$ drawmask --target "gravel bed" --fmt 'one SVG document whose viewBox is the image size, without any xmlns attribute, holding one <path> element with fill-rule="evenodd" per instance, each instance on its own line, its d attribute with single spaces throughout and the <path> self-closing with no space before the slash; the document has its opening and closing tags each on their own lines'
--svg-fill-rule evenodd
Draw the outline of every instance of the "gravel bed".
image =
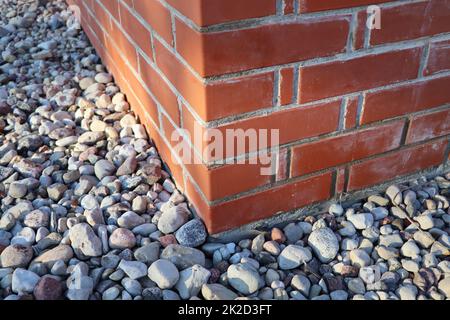
<svg viewBox="0 0 450 320">
<path fill-rule="evenodd" d="M 450 174 L 429 180 L 422 178 L 403 185 L 392 185 L 383 194 L 375 195 L 345 208 L 336 203 L 320 216 L 310 216 L 237 243 L 208 243 L 204 225 L 192 215 L 184 197 L 176 188 L 144 129 L 130 110 L 126 99 L 103 66 L 76 19 L 62 0 L 0 0 L 0 272 L 0 299 L 75 300 L 167 300 L 188 299 L 227 300 L 239 299 L 318 300 L 398 300 L 427 299 L 442 300 L 450 298 L 450 229 L 449 198 Z"/>
</svg>

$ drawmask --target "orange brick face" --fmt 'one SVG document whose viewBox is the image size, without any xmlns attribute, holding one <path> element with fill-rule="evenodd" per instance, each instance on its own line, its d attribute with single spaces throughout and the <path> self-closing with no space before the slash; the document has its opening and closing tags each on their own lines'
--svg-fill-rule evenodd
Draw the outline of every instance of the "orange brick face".
<svg viewBox="0 0 450 320">
<path fill-rule="evenodd" d="M 291 163 L 292 167 L 291 172 L 291 176 L 298 176 L 332 167 L 386 152 L 399 147 L 402 133 L 404 125 L 404 121 L 397 121 L 387 125 L 377 126 L 361 131 L 356 131 L 352 133 L 335 137 L 324 139 L 317 142 L 301 145 L 292 149 L 292 156 Z"/>
<path fill-rule="evenodd" d="M 81 8 L 83 28 L 148 132 L 162 157 L 168 166 L 179 189 L 183 191 L 211 233 L 225 231 L 244 224 L 348 194 L 427 169 L 448 166 L 450 107 L 450 0 L 399 1 L 379 0 L 138 0 L 68 0 Z M 270 139 L 275 129 L 279 132 L 279 141 L 259 141 L 253 146 L 245 141 L 244 148 L 238 150 L 237 139 L 232 147 L 225 142 L 223 152 L 207 154 L 208 141 L 196 141 L 194 134 L 196 126 L 204 134 L 216 133 L 225 137 L 230 133 L 266 130 Z M 170 138 L 179 129 L 191 137 L 181 140 L 195 162 L 178 162 L 175 151 L 178 143 Z M 381 8 L 381 29 L 366 29 L 367 7 L 374 4 Z M 260 154 L 274 155 L 274 170 L 263 176 L 260 169 L 268 167 L 267 158 L 257 159 Z"/>
<path fill-rule="evenodd" d="M 421 52 L 421 48 L 413 48 L 404 50 L 365 56 L 348 60 L 315 65 L 306 67 L 300 69 L 300 79 L 299 96 L 300 102 L 308 102 L 374 88 L 393 83 L 416 78 L 418 73 L 420 62 Z"/>
</svg>

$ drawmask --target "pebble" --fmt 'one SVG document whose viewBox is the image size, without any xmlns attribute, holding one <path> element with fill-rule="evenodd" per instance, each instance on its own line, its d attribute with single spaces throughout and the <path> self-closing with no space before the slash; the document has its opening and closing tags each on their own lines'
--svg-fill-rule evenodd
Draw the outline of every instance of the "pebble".
<svg viewBox="0 0 450 320">
<path fill-rule="evenodd" d="M 300 246 L 294 245 L 288 245 L 280 254 L 278 258 L 278 264 L 281 269 L 286 270 L 294 269 L 305 263 L 309 262 L 312 258 L 311 251 L 307 249 Z"/>
<path fill-rule="evenodd" d="M 220 284 L 204 284 L 202 287 L 201 291 L 202 295 L 205 299 L 206 300 L 221 300 L 225 301 L 234 300 L 238 297 L 238 295 L 229 289 L 224 286 Z"/>
<path fill-rule="evenodd" d="M 12 278 L 12 291 L 19 294 L 32 293 L 34 290 L 40 279 L 40 278 L 36 273 L 21 268 L 17 268 L 13 273 Z"/>
<path fill-rule="evenodd" d="M 207 283 L 210 277 L 211 273 L 210 271 L 199 265 L 195 265 L 183 270 L 179 274 L 179 280 L 175 286 L 181 298 L 185 300 L 198 295 L 203 285 Z"/>
<path fill-rule="evenodd" d="M 147 267 L 144 263 L 137 261 L 129 261 L 122 259 L 119 264 L 118 267 L 119 269 L 123 270 L 128 277 L 135 280 L 143 277 L 147 275 Z"/>
<path fill-rule="evenodd" d="M 120 249 L 133 248 L 136 244 L 136 238 L 134 234 L 129 230 L 124 228 L 116 228 L 112 233 L 109 239 L 109 244 L 110 248 L 115 249 Z"/>
<path fill-rule="evenodd" d="M 193 219 L 183 225 L 176 231 L 175 236 L 178 242 L 182 245 L 188 247 L 197 247 L 203 244 L 206 240 L 207 236 L 207 232 L 205 227 L 202 221 L 198 219 Z"/>
<path fill-rule="evenodd" d="M 325 227 L 325 228 L 316 229 L 309 235 L 308 239 L 308 243 L 317 257 L 318 257 L 321 262 L 325 263 L 329 262 L 335 258 L 339 250 L 339 243 L 334 233 L 331 229 Z"/>
<path fill-rule="evenodd" d="M 205 254 L 201 251 L 197 249 L 180 245 L 174 244 L 170 244 L 163 250 L 161 254 L 161 258 L 166 259 L 172 262 L 175 266 L 181 270 L 191 267 L 194 265 L 199 265 L 204 267 L 206 265 L 206 261 Z"/>
<path fill-rule="evenodd" d="M 157 284 L 160 289 L 170 289 L 179 281 L 180 275 L 177 268 L 173 263 L 168 260 L 164 259 L 159 259 L 151 264 L 151 265 L 148 269 L 148 277 Z"/>
<path fill-rule="evenodd" d="M 27 267 L 29 263 L 33 257 L 33 251 L 31 247 L 18 244 L 12 244 L 4 249 L 0 256 L 0 265 L 4 268 L 22 268 Z"/>
<path fill-rule="evenodd" d="M 229 284 L 236 290 L 244 295 L 248 295 L 252 294 L 258 290 L 260 286 L 261 282 L 259 274 L 255 269 L 246 264 L 238 263 L 240 264 L 236 264 L 230 265 L 227 271 L 227 275 Z"/>
<path fill-rule="evenodd" d="M 95 233 L 89 224 L 81 223 L 74 226 L 70 229 L 69 235 L 72 247 L 74 251 L 77 256 L 96 257 L 102 255 L 102 244 L 100 239 Z"/>
</svg>

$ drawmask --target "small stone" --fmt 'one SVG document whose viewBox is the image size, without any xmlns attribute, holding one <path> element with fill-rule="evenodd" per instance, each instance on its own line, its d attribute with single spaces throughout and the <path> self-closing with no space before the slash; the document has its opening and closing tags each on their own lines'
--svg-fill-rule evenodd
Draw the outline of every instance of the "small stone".
<svg viewBox="0 0 450 320">
<path fill-rule="evenodd" d="M 308 245 L 312 248 L 314 252 L 321 262 L 325 263 L 329 262 L 335 258 L 339 250 L 339 243 L 334 233 L 331 229 L 327 228 L 321 228 L 315 230 L 309 235 L 308 240 Z"/>
<path fill-rule="evenodd" d="M 119 226 L 120 227 L 128 229 L 131 229 L 137 226 L 141 225 L 145 223 L 145 219 L 139 215 L 131 211 L 128 211 L 121 215 L 117 222 Z"/>
<path fill-rule="evenodd" d="M 98 73 L 95 77 L 95 81 L 98 83 L 107 84 L 111 82 L 112 82 L 112 76 L 110 74 L 106 73 Z"/>
<path fill-rule="evenodd" d="M 159 259 L 151 264 L 151 265 L 148 269 L 148 277 L 157 284 L 160 289 L 169 289 L 173 287 L 178 281 L 180 276 L 178 271 L 176 267 L 173 263 L 168 260 L 163 259 Z"/>
<path fill-rule="evenodd" d="M 295 243 L 300 239 L 303 237 L 303 230 L 301 226 L 293 223 L 289 223 L 283 230 L 285 235 L 287 239 L 288 243 Z"/>
<path fill-rule="evenodd" d="M 115 167 L 110 161 L 102 159 L 96 162 L 94 167 L 95 173 L 98 179 L 102 179 L 107 176 L 112 176 L 116 172 L 116 168 Z"/>
<path fill-rule="evenodd" d="M 22 198 L 27 194 L 28 190 L 26 185 L 20 182 L 14 182 L 10 184 L 8 192 L 8 195 L 13 198 L 18 199 Z"/>
<path fill-rule="evenodd" d="M 169 210 L 162 214 L 158 221 L 158 229 L 162 232 L 166 234 L 172 233 L 179 229 L 181 226 L 187 222 L 189 217 L 188 212 L 184 207 L 180 206 L 176 206 L 169 209 Z"/>
<path fill-rule="evenodd" d="M 62 283 L 56 279 L 51 276 L 46 275 L 41 278 L 34 289 L 33 293 L 36 300 L 62 300 L 63 296 L 64 288 Z"/>
<path fill-rule="evenodd" d="M 206 240 L 207 236 L 207 232 L 205 227 L 202 221 L 198 219 L 193 219 L 182 226 L 176 231 L 175 236 L 179 244 L 188 247 L 197 247 L 203 244 Z"/>
<path fill-rule="evenodd" d="M 337 290 L 330 293 L 331 300 L 347 300 L 348 298 L 348 293 L 344 290 Z"/>
<path fill-rule="evenodd" d="M 190 267 L 194 265 L 200 265 L 204 267 L 206 262 L 204 253 L 197 249 L 189 247 L 181 246 L 183 245 L 170 244 L 163 250 L 161 254 L 161 258 L 166 259 L 174 263 L 176 267 L 182 270 Z"/>
<path fill-rule="evenodd" d="M 369 255 L 364 250 L 360 249 L 355 249 L 350 252 L 350 258 L 352 265 L 362 268 L 360 267 L 365 267 L 370 265 L 371 260 Z"/>
<path fill-rule="evenodd" d="M 263 249 L 263 245 L 265 241 L 265 237 L 264 234 L 259 234 L 254 238 L 252 242 L 251 251 L 255 254 L 259 254 Z"/>
<path fill-rule="evenodd" d="M 309 262 L 312 258 L 312 253 L 307 249 L 303 247 L 295 245 L 288 245 L 280 254 L 278 257 L 278 264 L 281 269 L 286 270 L 294 269 L 305 263 Z"/>
<path fill-rule="evenodd" d="M 111 287 L 103 292 L 102 296 L 102 300 L 106 300 L 106 301 L 110 300 L 114 300 L 119 296 L 120 292 L 120 290 L 116 287 Z"/>
<path fill-rule="evenodd" d="M 366 284 L 372 284 L 380 280 L 381 276 L 380 269 L 378 266 L 370 266 L 361 268 L 360 267 L 359 276 Z"/>
<path fill-rule="evenodd" d="M 143 246 L 135 250 L 134 255 L 135 259 L 138 261 L 148 264 L 152 263 L 157 260 L 158 260 L 159 256 L 160 244 L 157 242 L 153 242 L 151 243 Z"/>
<path fill-rule="evenodd" d="M 286 241 L 286 237 L 283 232 L 283 231 L 277 228 L 273 228 L 271 232 L 271 239 L 279 243 L 284 243 Z"/>
<path fill-rule="evenodd" d="M 67 190 L 67 186 L 63 184 L 59 183 L 58 183 L 50 185 L 47 189 L 47 191 L 49 198 L 56 202 L 60 200 L 63 196 L 64 192 Z"/>
<path fill-rule="evenodd" d="M 342 206 L 339 204 L 335 203 L 331 205 L 328 210 L 329 213 L 335 216 L 342 216 L 344 212 L 344 210 Z"/>
<path fill-rule="evenodd" d="M 306 297 L 310 296 L 309 295 L 311 284 L 310 280 L 305 276 L 303 275 L 296 275 L 292 278 L 291 282 L 291 286 L 296 290 Z"/>
<path fill-rule="evenodd" d="M 12 278 L 12 291 L 16 293 L 22 294 L 27 293 L 32 293 L 40 279 L 38 275 L 33 272 L 20 268 L 19 268 L 14 271 Z"/>
<path fill-rule="evenodd" d="M 113 249 L 120 249 L 133 248 L 136 244 L 136 239 L 134 235 L 130 230 L 122 228 L 117 228 L 117 229 L 113 231 L 109 239 L 109 246 Z"/>
<path fill-rule="evenodd" d="M 135 172 L 138 163 L 136 157 L 132 156 L 131 156 L 127 158 L 126 159 L 118 169 L 116 173 L 117 177 L 118 176 L 130 175 Z"/>
<path fill-rule="evenodd" d="M 50 268 L 58 261 L 62 261 L 66 264 L 73 256 L 73 251 L 71 247 L 68 245 L 62 244 L 41 254 L 31 263 L 41 263 L 45 264 L 48 268 Z"/>
<path fill-rule="evenodd" d="M 408 240 L 405 244 L 404 243 L 400 250 L 401 254 L 406 257 L 415 258 L 420 255 L 420 249 L 417 245 L 415 241 L 411 239 L 412 240 Z"/>
<path fill-rule="evenodd" d="M 102 255 L 102 244 L 100 239 L 94 232 L 89 224 L 85 223 L 81 223 L 74 226 L 70 229 L 69 235 L 71 242 L 71 244 L 76 254 L 88 257 L 96 257 Z"/>
<path fill-rule="evenodd" d="M 392 185 L 387 188 L 386 193 L 387 196 L 393 203 L 398 205 L 402 203 L 403 201 L 403 195 L 400 189 L 397 185 Z"/>
<path fill-rule="evenodd" d="M 137 261 L 129 261 L 122 259 L 118 266 L 119 269 L 123 270 L 128 277 L 135 280 L 143 277 L 147 275 L 147 267 L 144 263 Z"/>
<path fill-rule="evenodd" d="M 220 300 L 227 301 L 236 299 L 238 296 L 237 294 L 220 284 L 204 284 L 202 287 L 201 291 L 202 295 L 205 299 L 206 300 Z"/>
<path fill-rule="evenodd" d="M 354 214 L 347 217 L 348 221 L 349 221 L 353 224 L 356 229 L 361 230 L 367 229 L 373 225 L 374 219 L 373 215 L 369 213 L 362 213 L 360 214 Z"/>
<path fill-rule="evenodd" d="M 227 275 L 229 284 L 235 289 L 244 295 L 248 295 L 252 294 L 258 290 L 260 285 L 260 277 L 257 271 L 251 267 L 247 264 L 240 263 L 235 265 L 230 265 L 227 271 Z"/>
<path fill-rule="evenodd" d="M 415 286 L 411 285 L 402 285 L 396 290 L 396 294 L 400 297 L 400 300 L 416 300 L 417 294 L 418 294 L 418 290 Z"/>
<path fill-rule="evenodd" d="M 182 299 L 188 299 L 192 297 L 197 296 L 201 289 L 203 285 L 207 283 L 209 278 L 211 274 L 208 270 L 199 265 L 195 265 L 182 271 L 181 270 L 179 280 L 175 287 L 178 291 Z"/>
<path fill-rule="evenodd" d="M 0 265 L 4 268 L 14 268 L 27 267 L 29 263 L 33 257 L 33 249 L 29 246 L 25 246 L 18 244 L 14 244 L 9 246 L 4 249 L 0 256 Z"/>
<path fill-rule="evenodd" d="M 355 294 L 364 294 L 366 291 L 364 283 L 362 279 L 358 278 L 354 278 L 349 281 L 347 285 L 349 290 Z"/>
<path fill-rule="evenodd" d="M 446 276 L 448 277 L 446 277 L 440 281 L 438 285 L 438 289 L 445 295 L 447 299 L 450 298 L 450 277 Z"/>
</svg>

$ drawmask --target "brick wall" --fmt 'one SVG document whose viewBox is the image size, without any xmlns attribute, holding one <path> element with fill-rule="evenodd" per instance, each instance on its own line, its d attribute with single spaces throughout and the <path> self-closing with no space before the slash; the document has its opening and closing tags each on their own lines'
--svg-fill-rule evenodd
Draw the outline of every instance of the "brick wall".
<svg viewBox="0 0 450 320">
<path fill-rule="evenodd" d="M 68 0 L 80 7 L 84 29 L 150 134 L 179 185 L 213 234 L 247 223 L 362 189 L 429 168 L 448 167 L 450 122 L 450 0 L 406 1 L 363 0 Z M 181 127 L 192 134 L 196 125 L 205 132 L 214 127 L 224 132 L 228 129 L 280 129 L 280 135 L 279 148 L 279 165 L 274 176 L 259 175 L 261 164 L 217 164 L 218 158 L 202 157 L 205 146 L 184 135 L 186 142 L 201 163 L 178 163 L 171 132 Z M 381 7 L 381 30 L 366 28 L 367 6 L 375 3 Z M 248 146 L 237 157 L 246 159 L 257 156 L 258 148 Z"/>
</svg>

